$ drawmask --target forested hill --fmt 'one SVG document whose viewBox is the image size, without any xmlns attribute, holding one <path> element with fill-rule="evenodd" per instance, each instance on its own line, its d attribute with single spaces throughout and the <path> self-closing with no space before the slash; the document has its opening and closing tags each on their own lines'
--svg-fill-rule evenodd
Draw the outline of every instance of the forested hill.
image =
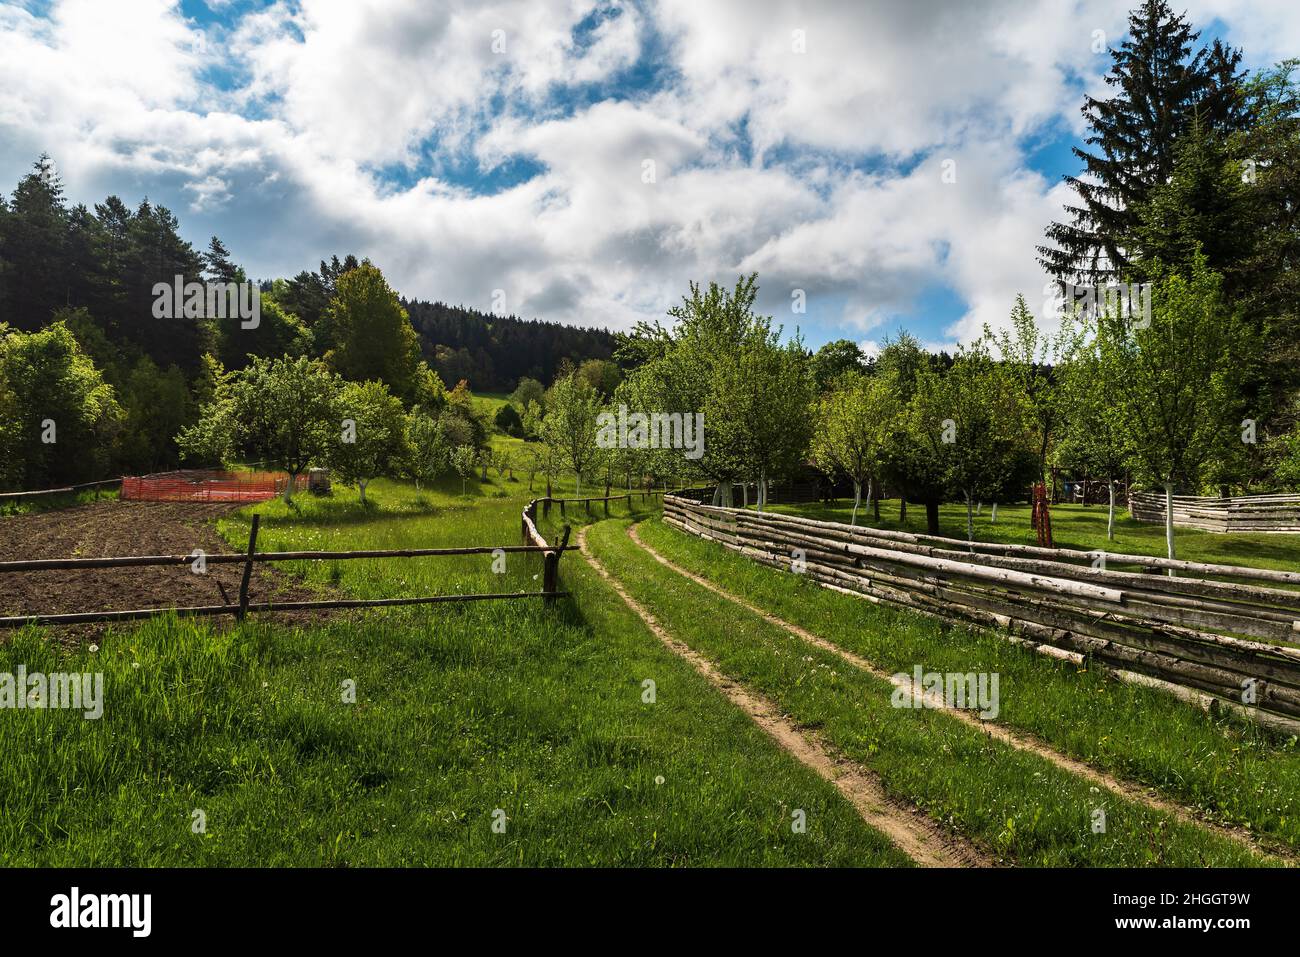
<svg viewBox="0 0 1300 957">
<path fill-rule="evenodd" d="M 551 322 L 488 314 L 467 307 L 417 300 L 402 300 L 420 340 L 423 353 L 448 387 L 465 378 L 476 392 L 509 392 L 524 375 L 549 384 L 565 358 L 576 366 L 588 358 L 610 359 L 617 343 L 613 334 L 604 329 L 574 327 Z"/>
</svg>

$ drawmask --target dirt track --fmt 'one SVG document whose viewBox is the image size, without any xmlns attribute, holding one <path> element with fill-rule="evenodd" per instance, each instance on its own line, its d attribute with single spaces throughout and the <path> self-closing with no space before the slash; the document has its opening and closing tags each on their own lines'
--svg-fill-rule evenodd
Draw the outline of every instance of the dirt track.
<svg viewBox="0 0 1300 957">
<path fill-rule="evenodd" d="M 242 506 L 233 504 L 145 502 L 107 500 L 78 507 L 0 519 L 0 561 L 55 558 L 190 554 L 197 547 L 210 554 L 234 551 L 217 535 L 213 522 Z M 92 569 L 0 574 L 0 616 L 221 604 L 237 600 L 242 565 L 210 565 L 206 574 L 195 574 L 189 566 Z M 249 588 L 251 601 L 309 599 L 315 594 L 292 578 L 261 565 L 255 567 Z M 57 628 L 60 640 L 82 639 L 103 633 L 108 625 L 88 624 Z"/>
<path fill-rule="evenodd" d="M 650 612 L 628 594 L 625 588 L 592 554 L 586 543 L 587 526 L 580 528 L 577 541 L 584 558 L 669 649 L 683 658 L 777 742 L 780 747 L 829 782 L 851 803 L 865 822 L 879 831 L 921 867 L 995 867 L 996 860 L 979 846 L 928 817 L 925 813 L 888 795 L 874 772 L 841 756 L 812 733 L 800 729 L 769 700 L 725 677 L 707 658 L 669 634 Z"/>
<path fill-rule="evenodd" d="M 1263 844 L 1247 829 L 1207 820 L 1190 808 L 1159 796 L 1155 791 L 1117 778 L 1082 761 L 1062 753 L 1029 733 L 1012 731 L 1005 726 L 983 721 L 969 712 L 948 707 L 941 701 L 925 696 L 906 681 L 911 693 L 926 697 L 932 707 L 941 709 L 954 718 L 1012 747 L 1037 755 L 1069 773 L 1075 774 L 1127 799 L 1173 816 L 1185 823 L 1207 827 L 1262 854 L 1272 854 L 1296 864 L 1300 858 L 1291 848 Z M 856 668 L 897 684 L 893 676 L 865 659 L 805 629 L 784 620 L 707 579 L 676 564 L 653 549 L 640 538 L 636 524 L 628 526 L 628 535 L 634 543 L 661 564 L 716 594 L 731 601 L 809 644 L 834 654 Z"/>
</svg>

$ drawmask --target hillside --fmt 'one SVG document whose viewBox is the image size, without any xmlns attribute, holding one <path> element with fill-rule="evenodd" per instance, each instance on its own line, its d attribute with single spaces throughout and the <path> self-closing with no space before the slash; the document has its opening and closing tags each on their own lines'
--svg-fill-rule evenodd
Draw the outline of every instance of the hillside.
<svg viewBox="0 0 1300 957">
<path fill-rule="evenodd" d="M 569 359 L 576 365 L 589 358 L 610 359 L 616 344 L 613 334 L 604 329 L 574 327 L 551 322 L 488 314 L 471 308 L 417 300 L 402 301 L 419 336 L 424 356 L 449 386 L 464 378 L 476 392 L 510 392 L 523 375 L 550 383 L 563 360 Z"/>
</svg>

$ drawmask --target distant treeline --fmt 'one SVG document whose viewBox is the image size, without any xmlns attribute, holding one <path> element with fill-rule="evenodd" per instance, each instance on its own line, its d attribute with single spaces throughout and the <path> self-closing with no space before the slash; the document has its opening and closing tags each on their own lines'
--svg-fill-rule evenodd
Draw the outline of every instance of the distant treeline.
<svg viewBox="0 0 1300 957">
<path fill-rule="evenodd" d="M 427 361 L 436 369 L 443 381 L 452 386 L 463 378 L 477 392 L 510 392 L 524 376 L 546 383 L 552 382 L 566 359 L 576 367 L 588 359 L 610 359 L 618 345 L 615 336 L 605 329 L 572 327 L 552 322 L 486 314 L 471 308 L 417 300 L 403 300 Z"/>
</svg>

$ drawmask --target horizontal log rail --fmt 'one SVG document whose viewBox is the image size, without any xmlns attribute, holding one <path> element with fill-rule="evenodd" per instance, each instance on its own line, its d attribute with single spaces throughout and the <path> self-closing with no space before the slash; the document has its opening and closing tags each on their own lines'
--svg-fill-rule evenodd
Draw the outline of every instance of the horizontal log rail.
<svg viewBox="0 0 1300 957">
<path fill-rule="evenodd" d="M 269 602 L 207 606 L 191 606 L 172 609 L 156 608 L 102 612 L 0 617 L 0 628 L 22 627 L 29 624 L 52 625 L 138 620 L 172 612 L 181 617 L 220 615 L 229 614 L 239 616 L 241 612 L 278 612 L 308 610 L 388 607 L 443 603 L 528 598 L 552 599 L 567 596 L 568 592 L 542 592 L 527 592 L 426 596 L 405 598 Z"/>
<path fill-rule="evenodd" d="M 535 525 L 536 500 L 524 508 L 522 518 L 524 545 L 450 547 L 446 548 L 330 551 L 256 552 L 261 515 L 253 514 L 246 553 L 202 555 L 204 563 L 225 564 L 242 563 L 244 567 L 237 604 L 95 611 L 74 613 L 14 615 L 0 617 L 0 630 L 34 625 L 61 625 L 139 620 L 171 612 L 183 617 L 231 614 L 241 621 L 251 612 L 271 612 L 390 607 L 530 598 L 543 598 L 548 605 L 569 594 L 558 587 L 558 563 L 562 554 L 577 547 L 568 545 L 570 529 L 566 524 L 560 545 L 549 545 Z M 376 599 L 340 599 L 307 601 L 251 602 L 248 595 L 254 563 L 302 560 L 336 560 L 437 557 L 504 553 L 541 553 L 545 572 L 541 591 L 525 592 L 422 596 Z M 123 556 L 92 558 L 27 560 L 0 563 L 0 573 L 19 573 L 113 567 L 170 566 L 196 562 L 200 556 L 191 554 L 164 556 Z"/>
<path fill-rule="evenodd" d="M 112 486 L 121 486 L 122 478 L 117 478 L 47 489 L 28 491 L 6 492 L 0 493 L 0 501 L 21 499 L 63 494 L 68 494 L 87 489 L 97 489 Z"/>
<path fill-rule="evenodd" d="M 565 498 L 547 496 L 534 500 L 542 506 L 544 516 L 549 515 L 552 504 L 559 504 L 561 516 L 566 516 L 566 506 L 572 504 L 584 504 L 586 513 L 591 515 L 591 502 L 604 502 L 604 514 L 609 515 L 609 503 L 615 501 L 625 501 L 630 512 L 632 505 L 633 497 L 638 495 L 643 502 L 649 496 L 671 494 L 670 490 L 660 489 L 628 491 L 617 495 L 589 497 Z"/>
<path fill-rule="evenodd" d="M 1300 534 L 1300 494 L 1274 494 L 1222 498 L 1198 496 L 1174 496 L 1172 500 L 1173 522 L 1177 526 L 1215 532 L 1241 532 L 1267 534 Z M 1148 523 L 1164 523 L 1166 504 L 1164 495 L 1160 493 L 1133 491 L 1129 493 L 1128 506 L 1131 516 L 1138 521 Z"/>
<path fill-rule="evenodd" d="M 205 554 L 204 561 L 209 564 L 230 564 L 252 562 L 272 562 L 302 560 L 347 560 L 393 558 L 411 558 L 505 553 L 543 553 L 555 550 L 576 550 L 577 546 L 520 545 L 423 549 L 258 552 L 251 555 L 232 553 Z M 158 556 L 121 556 L 97 558 L 44 559 L 0 562 L 0 574 L 37 571 L 94 568 L 189 565 L 197 559 L 191 554 Z"/>
<path fill-rule="evenodd" d="M 1096 568 L 1098 552 L 978 543 L 808 519 L 798 516 L 705 504 L 711 490 L 692 489 L 665 497 L 665 522 L 681 531 L 718 542 L 761 563 L 790 571 L 797 556 L 806 575 L 821 585 L 949 621 L 983 626 L 1053 657 L 1093 661 L 1105 670 L 1241 713 L 1271 727 L 1300 731 L 1300 591 L 1241 582 L 1257 575 L 1270 583 L 1296 585 L 1300 574 L 1262 569 L 1161 560 L 1112 553 Z M 1176 567 L 1184 574 L 1173 578 L 1150 573 L 1157 567 Z M 1122 571 L 1111 565 L 1144 565 L 1144 571 Z"/>
</svg>

